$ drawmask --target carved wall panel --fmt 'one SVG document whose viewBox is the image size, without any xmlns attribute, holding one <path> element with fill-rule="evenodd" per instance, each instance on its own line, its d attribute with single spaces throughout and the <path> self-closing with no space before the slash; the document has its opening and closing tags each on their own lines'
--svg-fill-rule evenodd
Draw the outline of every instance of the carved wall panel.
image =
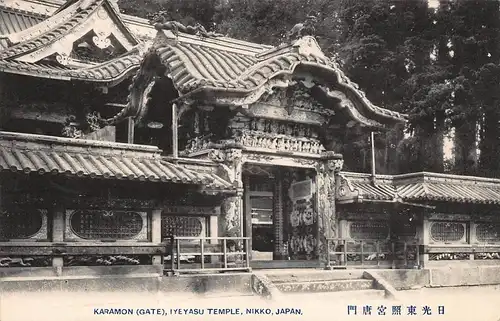
<svg viewBox="0 0 500 321">
<path fill-rule="evenodd" d="M 289 195 L 291 200 L 290 225 L 291 233 L 289 243 L 291 258 L 297 260 L 303 259 L 312 260 L 317 258 L 317 252 L 318 220 L 317 215 L 315 197 L 316 193 L 314 189 L 313 181 L 309 179 L 298 181 L 291 184 Z"/>
<path fill-rule="evenodd" d="M 77 241 L 102 240 L 125 240 L 144 241 L 148 240 L 148 221 L 146 212 L 139 212 L 119 210 L 105 210 L 80 209 L 76 210 L 67 210 L 66 213 L 65 239 Z"/>
<path fill-rule="evenodd" d="M 161 227 L 162 233 L 162 239 L 167 238 L 170 236 L 189 237 L 204 237 L 208 236 L 206 225 L 206 218 L 202 217 L 169 215 L 162 215 Z"/>
<path fill-rule="evenodd" d="M 52 266 L 52 258 L 45 256 L 25 256 L 21 257 L 5 256 L 0 258 L 0 267 L 48 267 Z"/>
<path fill-rule="evenodd" d="M 432 222 L 430 226 L 430 236 L 432 241 L 439 243 L 467 243 L 466 238 L 467 224 L 460 222 Z"/>
<path fill-rule="evenodd" d="M 152 265 L 152 256 L 148 255 L 85 255 L 83 256 L 67 256 L 63 257 L 63 266 L 112 266 L 135 265 Z"/>
<path fill-rule="evenodd" d="M 327 253 L 326 249 L 327 239 L 338 237 L 338 220 L 336 210 L 335 198 L 336 182 L 335 178 L 337 173 L 341 170 L 343 163 L 342 159 L 336 159 L 334 160 L 322 161 L 317 164 L 315 181 L 316 185 L 318 217 L 318 252 L 322 260 L 326 259 L 325 254 Z"/>
<path fill-rule="evenodd" d="M 226 197 L 222 202 L 221 211 L 221 215 L 219 221 L 219 228 L 222 232 L 222 236 L 229 237 L 243 237 L 243 199 L 242 194 L 238 193 L 238 195 Z"/>
<path fill-rule="evenodd" d="M 7 210 L 0 213 L 0 240 L 35 240 L 40 241 L 49 239 L 48 233 L 47 214 L 47 210 L 43 209 L 26 208 L 20 207 L 21 208 Z"/>
<path fill-rule="evenodd" d="M 500 241 L 500 224 L 496 223 L 481 223 L 476 225 L 476 239 L 478 242 L 485 243 L 499 243 Z"/>
</svg>

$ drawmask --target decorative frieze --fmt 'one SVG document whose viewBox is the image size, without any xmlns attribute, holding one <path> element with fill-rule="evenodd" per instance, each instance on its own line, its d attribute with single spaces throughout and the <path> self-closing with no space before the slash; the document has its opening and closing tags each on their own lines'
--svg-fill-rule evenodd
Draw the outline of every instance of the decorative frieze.
<svg viewBox="0 0 500 321">
<path fill-rule="evenodd" d="M 286 135 L 279 135 L 257 131 L 244 131 L 235 137 L 235 141 L 243 146 L 251 148 L 261 148 L 276 151 L 318 154 L 320 154 L 325 151 L 324 147 L 319 140 L 308 138 L 299 138 Z"/>
<path fill-rule="evenodd" d="M 436 253 L 434 254 L 430 254 L 429 256 L 429 260 L 432 261 L 451 260 L 470 260 L 470 254 L 468 253 Z"/>
<path fill-rule="evenodd" d="M 48 267 L 52 266 L 52 257 L 42 256 L 18 257 L 8 256 L 10 257 L 0 257 L 0 267 Z"/>
<path fill-rule="evenodd" d="M 134 265 L 148 265 L 152 264 L 152 256 L 148 255 L 108 255 L 104 256 L 98 255 L 84 255 L 80 256 L 65 256 L 63 259 L 63 266 L 111 266 Z"/>
</svg>

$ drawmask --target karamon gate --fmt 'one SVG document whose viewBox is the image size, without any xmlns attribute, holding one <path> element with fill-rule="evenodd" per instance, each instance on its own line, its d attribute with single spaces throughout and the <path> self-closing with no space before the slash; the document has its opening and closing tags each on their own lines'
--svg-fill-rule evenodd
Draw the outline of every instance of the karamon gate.
<svg viewBox="0 0 500 321">
<path fill-rule="evenodd" d="M 252 268 L 309 267 L 440 267 L 452 261 L 470 266 L 497 265 L 500 260 L 500 180 L 424 172 L 398 175 L 379 175 L 343 172 L 343 147 L 352 143 L 353 138 L 384 130 L 404 122 L 408 116 L 372 105 L 362 92 L 318 46 L 309 23 L 296 25 L 281 46 L 272 47 L 226 37 L 172 21 L 163 21 L 153 26 L 141 19 L 120 14 L 115 0 L 68 1 L 59 7 L 45 0 L 20 1 L 0 5 L 0 21 L 5 21 L 9 32 L 0 36 L 0 272 L 7 276 L 104 274 L 140 272 L 148 273 L 248 270 Z"/>
<path fill-rule="evenodd" d="M 336 152 L 348 132 L 382 130 L 403 121 L 405 116 L 372 105 L 354 83 L 343 74 L 336 63 L 325 56 L 312 36 L 301 37 L 275 48 L 262 46 L 220 37 L 201 38 L 194 36 L 177 34 L 160 26 L 160 30 L 145 57 L 133 84 L 127 112 L 122 117 L 134 114 L 137 122 L 144 121 L 148 114 L 161 109 L 170 116 L 173 132 L 171 148 L 182 157 L 209 160 L 221 164 L 228 179 L 238 191 L 237 195 L 224 199 L 218 225 L 220 236 L 246 236 L 251 238 L 251 258 L 255 267 L 268 260 L 268 266 L 315 265 L 326 253 L 326 239 L 338 237 L 338 221 L 335 208 L 336 175 L 342 168 L 342 156 Z"/>
</svg>

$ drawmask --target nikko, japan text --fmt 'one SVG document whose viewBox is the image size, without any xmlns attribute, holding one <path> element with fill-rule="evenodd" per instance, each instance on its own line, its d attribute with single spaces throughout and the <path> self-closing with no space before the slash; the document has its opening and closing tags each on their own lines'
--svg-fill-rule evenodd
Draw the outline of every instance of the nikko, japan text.
<svg viewBox="0 0 500 321">
<path fill-rule="evenodd" d="M 93 315 L 135 315 L 142 316 L 153 315 L 160 316 L 175 315 L 179 316 L 186 315 L 192 316 L 211 315 L 274 315 L 280 316 L 285 315 L 303 315 L 302 309 L 294 308 L 278 308 L 274 309 L 264 308 L 247 308 L 243 309 L 239 308 L 170 308 L 166 309 L 162 308 L 93 308 Z"/>
<path fill-rule="evenodd" d="M 423 306 L 410 305 L 406 306 L 398 305 L 389 306 L 381 305 L 377 306 L 367 305 L 357 306 L 359 305 L 347 305 L 347 314 L 350 315 L 388 315 L 415 316 L 419 315 L 423 316 L 438 315 L 445 315 L 445 306 L 439 306 L 433 307 L 425 305 Z"/>
</svg>

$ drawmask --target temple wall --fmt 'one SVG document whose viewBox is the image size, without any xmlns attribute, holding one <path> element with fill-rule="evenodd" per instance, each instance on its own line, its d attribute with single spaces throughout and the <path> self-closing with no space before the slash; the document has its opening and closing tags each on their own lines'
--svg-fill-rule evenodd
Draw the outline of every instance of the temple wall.
<svg viewBox="0 0 500 321">
<path fill-rule="evenodd" d="M 439 213 L 433 213 L 425 217 L 423 221 L 423 234 L 422 243 L 424 246 L 424 254 L 422 254 L 422 260 L 425 267 L 444 267 L 451 263 L 465 267 L 476 266 L 495 265 L 500 264 L 500 220 L 497 215 L 479 215 Z"/>
<path fill-rule="evenodd" d="M 29 187 L 25 184 L 36 185 L 37 181 L 23 178 L 24 182 L 15 180 L 11 175 L 10 183 L 9 189 L 4 185 L 0 193 L 3 201 L 0 211 L 0 244 L 3 254 L 0 258 L 0 274 L 18 274 L 19 268 L 31 268 L 32 272 L 45 273 L 39 269 L 48 268 L 58 275 L 64 275 L 69 267 L 117 267 L 153 265 L 163 268 L 161 252 L 166 248 L 164 242 L 170 235 L 195 238 L 219 236 L 218 222 L 221 214 L 220 205 L 204 206 L 168 205 L 157 199 L 146 200 L 122 198 L 116 195 L 108 199 L 84 196 L 72 198 L 61 195 L 61 191 L 47 188 L 38 195 L 20 191 Z M 196 240 L 186 240 L 181 243 L 188 246 L 194 243 L 199 244 Z M 58 195 L 53 199 L 48 195 Z M 181 201 L 173 199 L 171 203 Z M 67 186 L 69 190 L 75 187 Z"/>
</svg>

